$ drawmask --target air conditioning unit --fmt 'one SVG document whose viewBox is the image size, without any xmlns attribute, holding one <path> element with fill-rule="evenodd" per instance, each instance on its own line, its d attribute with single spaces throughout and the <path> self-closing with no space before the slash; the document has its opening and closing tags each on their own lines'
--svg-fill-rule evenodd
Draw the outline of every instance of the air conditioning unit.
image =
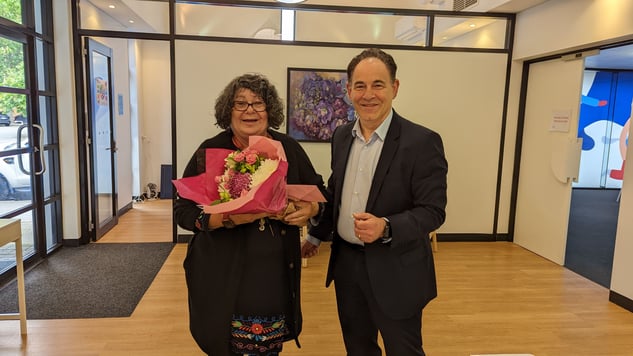
<svg viewBox="0 0 633 356">
<path fill-rule="evenodd" d="M 424 40 L 426 30 L 427 22 L 427 17 L 420 17 L 406 16 L 395 22 L 394 35 L 397 40 L 409 44 L 413 44 Z"/>
<path fill-rule="evenodd" d="M 453 11 L 462 11 L 468 8 L 478 5 L 478 0 L 454 0 L 453 5 Z"/>
</svg>

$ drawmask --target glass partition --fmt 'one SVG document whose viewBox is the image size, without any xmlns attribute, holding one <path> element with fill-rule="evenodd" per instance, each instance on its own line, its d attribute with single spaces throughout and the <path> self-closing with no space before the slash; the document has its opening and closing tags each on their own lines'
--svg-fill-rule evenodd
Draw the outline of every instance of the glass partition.
<svg viewBox="0 0 633 356">
<path fill-rule="evenodd" d="M 222 37 L 249 38 L 280 39 L 281 27 L 281 9 L 275 8 L 271 9 L 265 8 L 242 7 L 234 6 L 221 6 L 205 4 L 179 3 L 175 7 L 176 34 Z"/>
<path fill-rule="evenodd" d="M 468 48 L 491 49 L 505 49 L 507 45 L 506 42 L 507 20 L 503 18 L 481 17 L 454 17 L 436 16 L 434 24 L 433 43 L 433 47 L 455 47 Z"/>
<path fill-rule="evenodd" d="M 339 43 L 363 43 L 375 45 L 403 45 L 426 46 L 426 33 L 428 20 L 427 16 L 408 16 L 388 14 L 375 14 L 344 12 L 296 11 L 296 25 L 295 40 L 300 41 L 328 42 Z"/>
<path fill-rule="evenodd" d="M 216 1 L 177 1 L 174 5 L 175 35 L 218 37 L 237 39 L 293 40 L 299 42 L 346 44 L 361 44 L 382 46 L 442 47 L 485 49 L 508 49 L 507 30 L 510 18 L 499 14 L 487 16 L 456 16 L 453 8 L 447 5 L 435 6 L 431 3 L 425 3 L 418 12 L 407 9 L 357 8 L 337 6 L 322 6 L 315 2 L 314 7 L 304 6 L 277 6 L 261 1 L 261 5 L 254 5 L 257 1 Z M 79 2 L 80 27 L 84 29 L 169 34 L 169 1 L 158 1 L 127 0 L 108 6 L 107 2 Z M 294 28 L 282 28 L 282 11 L 294 19 Z M 481 5 L 459 8 L 463 12 L 492 10 Z M 429 32 L 429 24 L 433 24 L 433 37 L 431 43 Z M 443 15 L 441 10 L 453 11 L 450 15 Z"/>
<path fill-rule="evenodd" d="M 154 1 L 129 0 L 125 1 L 109 2 L 103 1 L 95 2 L 83 1 L 79 2 L 80 22 L 79 26 L 83 29 L 153 33 L 169 33 L 169 3 L 165 1 Z"/>
</svg>

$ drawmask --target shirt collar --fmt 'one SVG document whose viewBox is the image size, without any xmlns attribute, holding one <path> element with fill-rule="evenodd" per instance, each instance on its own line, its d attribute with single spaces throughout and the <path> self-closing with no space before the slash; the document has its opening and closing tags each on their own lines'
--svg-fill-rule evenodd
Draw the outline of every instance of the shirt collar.
<svg viewBox="0 0 633 356">
<path fill-rule="evenodd" d="M 385 140 L 389 127 L 393 117 L 393 108 L 386 118 L 381 124 L 374 132 L 373 135 L 377 135 L 383 142 Z M 354 124 L 352 130 L 352 134 L 354 138 L 360 136 L 361 128 L 360 129 L 359 119 L 357 119 Z"/>
</svg>

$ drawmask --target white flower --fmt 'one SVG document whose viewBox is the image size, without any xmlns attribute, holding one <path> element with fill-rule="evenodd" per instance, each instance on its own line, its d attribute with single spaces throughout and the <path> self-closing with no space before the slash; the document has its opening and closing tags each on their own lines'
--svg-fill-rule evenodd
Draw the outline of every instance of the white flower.
<svg viewBox="0 0 633 356">
<path fill-rule="evenodd" d="M 255 187 L 262 183 L 271 176 L 271 174 L 277 170 L 279 164 L 279 160 L 267 159 L 262 161 L 260 166 L 251 176 L 251 182 L 250 187 Z"/>
</svg>

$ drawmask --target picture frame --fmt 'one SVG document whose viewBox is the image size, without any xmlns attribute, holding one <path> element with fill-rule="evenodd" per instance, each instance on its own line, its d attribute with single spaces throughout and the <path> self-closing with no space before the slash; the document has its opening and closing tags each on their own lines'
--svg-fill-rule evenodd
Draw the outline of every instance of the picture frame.
<svg viewBox="0 0 633 356">
<path fill-rule="evenodd" d="M 299 141 L 308 142 L 329 142 L 336 127 L 354 120 L 354 110 L 347 93 L 347 75 L 345 70 L 331 69 L 297 68 L 287 68 L 287 134 Z"/>
</svg>

